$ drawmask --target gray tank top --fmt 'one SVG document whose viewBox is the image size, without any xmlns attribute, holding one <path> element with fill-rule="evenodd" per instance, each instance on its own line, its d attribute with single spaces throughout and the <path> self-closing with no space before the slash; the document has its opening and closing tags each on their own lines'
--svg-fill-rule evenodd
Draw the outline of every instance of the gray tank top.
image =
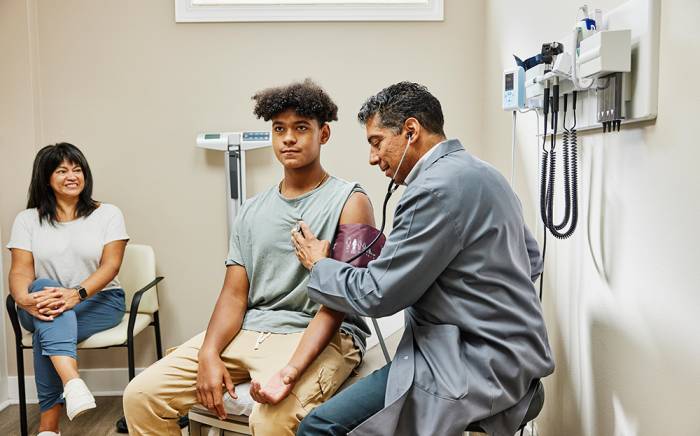
<svg viewBox="0 0 700 436">
<path fill-rule="evenodd" d="M 283 198 L 276 185 L 246 201 L 239 211 L 230 240 L 226 265 L 238 264 L 245 267 L 250 284 L 247 309 L 242 328 L 253 331 L 279 333 L 291 333 L 303 331 L 321 306 L 309 300 L 307 293 L 309 273 L 297 259 L 291 241 L 291 231 L 299 220 L 304 220 L 319 239 L 333 241 L 343 207 L 352 193 L 365 191 L 356 183 L 348 182 L 332 176 L 319 187 L 294 199 Z M 362 318 L 354 315 L 347 315 L 340 330 L 351 335 L 356 346 L 364 353 L 367 337 L 370 333 L 368 327 Z"/>
</svg>

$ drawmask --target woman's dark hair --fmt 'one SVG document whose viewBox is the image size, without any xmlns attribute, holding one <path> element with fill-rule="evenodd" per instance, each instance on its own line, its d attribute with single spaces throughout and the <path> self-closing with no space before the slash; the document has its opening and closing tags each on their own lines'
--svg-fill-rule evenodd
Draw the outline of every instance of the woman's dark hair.
<svg viewBox="0 0 700 436">
<path fill-rule="evenodd" d="M 422 126 L 432 133 L 444 135 L 443 125 L 445 121 L 439 100 L 431 94 L 425 86 L 417 83 L 407 82 L 400 82 L 385 88 L 375 95 L 369 98 L 363 105 L 358 114 L 358 119 L 364 126 L 375 114 L 379 115 L 379 127 L 389 128 L 396 133 L 400 133 L 406 120 L 410 117 L 416 118 Z"/>
<path fill-rule="evenodd" d="M 294 109 L 297 114 L 301 116 L 316 119 L 320 127 L 326 123 L 337 120 L 337 106 L 323 89 L 311 80 L 307 78 L 304 82 L 296 83 L 281 87 L 269 88 L 258 92 L 252 98 L 255 102 L 254 114 L 268 122 L 274 116 L 289 109 Z"/>
<path fill-rule="evenodd" d="M 81 167 L 84 177 L 84 188 L 79 196 L 76 212 L 77 218 L 89 216 L 97 207 L 98 203 L 92 199 L 92 192 L 93 182 L 91 172 L 87 160 L 81 151 L 75 146 L 69 143 L 62 142 L 44 147 L 38 152 L 34 160 L 31 181 L 29 189 L 27 208 L 36 208 L 39 215 L 40 223 L 46 221 L 53 225 L 57 222 L 57 206 L 55 194 L 50 184 L 51 176 L 58 166 L 64 161 Z"/>
</svg>

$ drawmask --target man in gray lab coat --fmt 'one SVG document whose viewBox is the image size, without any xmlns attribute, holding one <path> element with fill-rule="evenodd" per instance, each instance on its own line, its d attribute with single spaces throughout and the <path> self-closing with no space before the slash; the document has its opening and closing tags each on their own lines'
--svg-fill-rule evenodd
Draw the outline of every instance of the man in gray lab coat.
<svg viewBox="0 0 700 436">
<path fill-rule="evenodd" d="M 301 262 L 312 271 L 308 287 L 310 299 L 336 310 L 380 318 L 405 309 L 405 330 L 393 362 L 348 388 L 307 416 L 296 435 L 460 435 L 469 423 L 477 422 L 491 434 L 512 436 L 517 430 L 533 395 L 537 380 L 552 373 L 554 368 L 539 300 L 533 283 L 543 269 L 537 244 L 524 222 L 520 202 L 503 176 L 488 164 L 470 155 L 457 139 L 446 140 L 440 103 L 424 86 L 403 81 L 385 89 L 367 100 L 358 116 L 366 128 L 370 148 L 370 164 L 377 165 L 391 179 L 407 186 L 395 211 L 394 226 L 379 257 L 363 269 L 328 258 L 329 242 L 316 239 L 312 230 L 302 223 L 301 230 L 291 236 Z"/>
</svg>

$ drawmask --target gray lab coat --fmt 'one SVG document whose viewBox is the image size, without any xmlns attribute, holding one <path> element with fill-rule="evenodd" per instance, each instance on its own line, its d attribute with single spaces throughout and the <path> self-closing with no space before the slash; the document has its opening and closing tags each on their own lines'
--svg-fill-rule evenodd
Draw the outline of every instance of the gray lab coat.
<svg viewBox="0 0 700 436">
<path fill-rule="evenodd" d="M 365 268 L 356 268 L 332 259 L 323 259 L 314 265 L 308 286 L 310 299 L 337 310 L 380 318 L 405 309 L 405 331 L 391 366 L 385 396 L 385 408 L 358 426 L 350 435 L 460 435 L 469 423 L 479 421 L 490 434 L 513 436 L 523 418 L 534 391 L 533 380 L 552 374 L 554 367 L 540 304 L 533 282 L 543 269 L 536 242 L 524 223 L 520 202 L 505 179 L 494 168 L 467 153 L 457 139 L 440 142 L 405 190 L 396 209 L 393 229 L 379 257 Z"/>
</svg>

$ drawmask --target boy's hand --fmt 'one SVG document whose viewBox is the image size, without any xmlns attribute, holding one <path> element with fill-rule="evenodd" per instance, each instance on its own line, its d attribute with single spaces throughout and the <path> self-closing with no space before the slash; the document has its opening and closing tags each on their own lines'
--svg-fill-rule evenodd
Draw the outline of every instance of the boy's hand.
<svg viewBox="0 0 700 436">
<path fill-rule="evenodd" d="M 227 415 L 223 403 L 223 389 L 229 392 L 232 398 L 236 399 L 237 397 L 230 375 L 219 355 L 215 355 L 200 354 L 199 359 L 196 388 L 197 396 L 197 401 L 221 419 L 225 420 Z"/>
<path fill-rule="evenodd" d="M 288 396 L 297 380 L 299 371 L 291 365 L 287 365 L 272 376 L 263 388 L 257 380 L 252 380 L 250 391 L 251 396 L 256 402 L 264 404 L 277 404 Z"/>
</svg>

